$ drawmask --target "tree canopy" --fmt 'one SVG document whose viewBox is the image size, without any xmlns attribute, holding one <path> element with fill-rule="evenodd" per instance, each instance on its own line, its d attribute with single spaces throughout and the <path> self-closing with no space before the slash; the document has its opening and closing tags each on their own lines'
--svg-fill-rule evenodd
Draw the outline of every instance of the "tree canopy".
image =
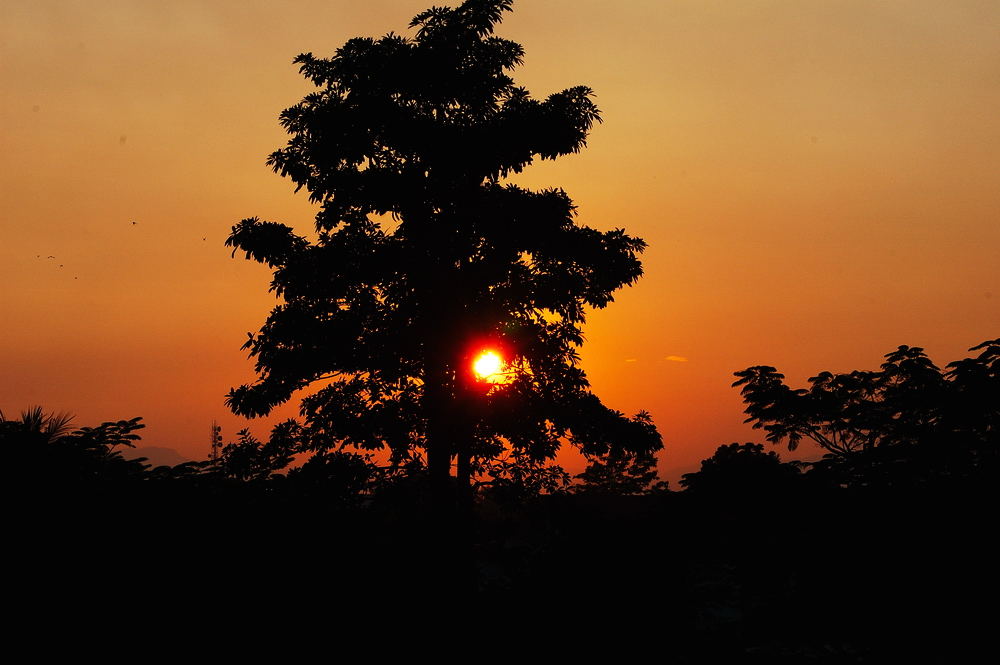
<svg viewBox="0 0 1000 665">
<path fill-rule="evenodd" d="M 978 355 L 948 364 L 944 370 L 935 365 L 920 347 L 901 346 L 887 355 L 879 370 L 842 373 L 822 372 L 809 379 L 810 388 L 793 389 L 785 384 L 783 375 L 771 366 L 753 366 L 736 374 L 746 406 L 747 421 L 767 432 L 767 440 L 775 444 L 785 441 L 793 451 L 802 439 L 811 440 L 826 452 L 826 466 L 833 465 L 864 483 L 878 478 L 895 483 L 969 477 L 972 473 L 996 472 L 1000 427 L 1000 339 L 993 339 L 971 348 Z"/>
<path fill-rule="evenodd" d="M 795 462 L 782 462 L 775 451 L 764 451 L 763 445 L 748 442 L 741 444 L 735 443 L 719 446 L 713 456 L 702 461 L 700 471 L 684 474 L 679 484 L 689 492 L 709 494 L 742 500 L 767 495 L 793 495 L 800 471 L 800 464 Z"/>
<path fill-rule="evenodd" d="M 523 47 L 493 33 L 512 0 L 467 0 L 456 8 L 434 7 L 417 15 L 410 24 L 414 34 L 351 39 L 327 59 L 305 53 L 295 58 L 302 74 L 318 88 L 279 116 L 291 139 L 266 162 L 319 205 L 313 240 L 287 225 L 248 217 L 235 226 L 226 244 L 274 270 L 271 289 L 281 301 L 244 347 L 256 362 L 257 381 L 231 390 L 226 402 L 237 415 L 262 416 L 303 388 L 322 386 L 302 401 L 301 453 L 352 446 L 363 450 L 388 449 L 395 464 L 411 462 L 426 450 L 428 470 L 439 480 L 449 475 L 453 457 L 465 484 L 476 466 L 514 448 L 525 459 L 550 460 L 565 440 L 589 455 L 623 454 L 648 455 L 663 445 L 646 413 L 632 418 L 604 406 L 592 392 L 578 361 L 587 308 L 604 308 L 618 288 L 634 283 L 643 272 L 638 257 L 646 243 L 620 229 L 600 231 L 577 223 L 574 203 L 562 189 L 530 190 L 505 181 L 534 162 L 580 152 L 599 114 L 590 87 L 575 86 L 536 100 L 509 75 L 522 61 Z M 496 349 L 505 359 L 506 383 L 490 385 L 472 373 L 472 358 L 484 348 Z"/>
</svg>

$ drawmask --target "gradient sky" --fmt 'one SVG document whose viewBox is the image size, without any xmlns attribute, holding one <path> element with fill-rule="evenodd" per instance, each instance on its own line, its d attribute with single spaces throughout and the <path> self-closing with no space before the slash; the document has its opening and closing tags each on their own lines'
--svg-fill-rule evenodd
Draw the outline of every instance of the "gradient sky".
<svg viewBox="0 0 1000 665">
<path fill-rule="evenodd" d="M 965 356 L 967 347 L 1000 335 L 1000 5 L 987 0 L 519 0 L 498 33 L 525 46 L 527 62 L 514 75 L 539 98 L 577 83 L 594 87 L 604 119 L 581 154 L 533 166 L 516 181 L 533 187 L 561 186 L 578 204 L 581 223 L 603 229 L 622 227 L 648 241 L 643 279 L 590 319 L 582 355 L 595 391 L 614 409 L 651 411 L 665 439 L 660 474 L 674 481 L 725 442 L 763 439 L 746 425 L 731 373 L 757 363 L 775 365 L 797 386 L 817 372 L 875 368 L 898 344 L 923 346 L 939 365 Z M 311 90 L 290 62 L 301 51 L 328 56 L 348 38 L 400 32 L 431 0 L 304 1 L 224 0 L 0 0 L 0 278 L 3 314 L 0 329 L 0 407 L 9 417 L 31 404 L 76 413 L 78 426 L 143 415 L 145 445 L 170 447 L 194 459 L 207 456 L 210 421 L 219 420 L 228 438 L 245 425 L 222 405 L 228 388 L 252 380 L 252 366 L 239 347 L 273 307 L 266 268 L 231 256 L 223 244 L 233 223 L 252 215 L 311 231 L 314 211 L 304 195 L 264 166 L 264 157 L 286 141 L 276 115 Z M 263 435 L 274 418 L 251 426 Z M 294 416 L 294 403 L 277 415 Z"/>
</svg>

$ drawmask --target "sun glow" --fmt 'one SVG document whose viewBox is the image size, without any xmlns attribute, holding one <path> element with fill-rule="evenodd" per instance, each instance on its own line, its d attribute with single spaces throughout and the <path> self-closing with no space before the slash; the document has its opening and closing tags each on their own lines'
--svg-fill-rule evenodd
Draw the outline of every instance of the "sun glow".
<svg viewBox="0 0 1000 665">
<path fill-rule="evenodd" d="M 478 378 L 491 383 L 498 383 L 503 381 L 504 377 L 502 373 L 504 366 L 503 360 L 497 352 L 489 350 L 485 350 L 476 357 L 473 363 L 473 369 Z"/>
</svg>

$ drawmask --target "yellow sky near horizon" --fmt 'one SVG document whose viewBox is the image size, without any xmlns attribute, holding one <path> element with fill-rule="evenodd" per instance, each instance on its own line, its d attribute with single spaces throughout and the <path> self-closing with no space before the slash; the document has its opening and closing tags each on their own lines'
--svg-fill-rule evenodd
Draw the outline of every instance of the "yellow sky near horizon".
<svg viewBox="0 0 1000 665">
<path fill-rule="evenodd" d="M 583 360 L 596 393 L 613 409 L 651 412 L 666 441 L 660 471 L 671 481 L 726 442 L 763 439 L 746 426 L 731 374 L 752 364 L 774 364 L 798 385 L 816 372 L 873 368 L 898 344 L 922 345 L 940 365 L 963 356 L 969 346 L 1000 335 L 1000 5 L 993 1 L 752 0 L 519 0 L 498 33 L 525 46 L 526 62 L 513 76 L 539 97 L 578 83 L 593 87 L 604 119 L 581 154 L 532 166 L 516 180 L 531 187 L 562 186 L 579 206 L 579 222 L 602 229 L 620 227 L 647 240 L 644 278 L 589 321 Z M 76 413 L 78 425 L 143 415 L 145 444 L 171 447 L 192 458 L 207 455 L 209 422 L 218 418 L 229 437 L 244 424 L 222 405 L 227 389 L 252 379 L 252 366 L 239 347 L 273 307 L 267 269 L 231 256 L 223 244 L 233 223 L 252 215 L 311 231 L 314 207 L 263 164 L 266 155 L 286 141 L 276 116 L 310 90 L 290 61 L 299 52 L 329 55 L 349 37 L 401 32 L 428 0 L 304 1 L 1 0 L 0 5 L 0 192 L 3 325 L 0 329 L 0 408 L 8 415 L 32 404 Z"/>
</svg>

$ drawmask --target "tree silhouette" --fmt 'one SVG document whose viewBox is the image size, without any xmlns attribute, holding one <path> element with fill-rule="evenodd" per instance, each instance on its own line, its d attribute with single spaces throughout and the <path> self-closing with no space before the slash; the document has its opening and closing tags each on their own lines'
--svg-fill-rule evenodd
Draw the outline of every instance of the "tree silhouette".
<svg viewBox="0 0 1000 665">
<path fill-rule="evenodd" d="M 812 440 L 826 452 L 824 467 L 842 475 L 842 482 L 867 484 L 872 482 L 897 484 L 966 477 L 973 473 L 996 472 L 1000 426 L 1000 340 L 991 340 L 969 349 L 980 352 L 976 357 L 950 363 L 942 372 L 919 347 L 902 346 L 887 355 L 879 371 L 855 371 L 839 374 L 823 372 L 809 379 L 810 389 L 791 389 L 773 366 L 756 366 L 736 373 L 748 416 L 747 421 L 767 432 L 767 440 L 776 443 L 786 441 L 792 451 L 802 439 Z"/>
<path fill-rule="evenodd" d="M 135 432 L 145 427 L 140 418 L 105 422 L 95 427 L 71 428 L 72 415 L 64 413 L 47 413 L 38 405 L 22 411 L 19 419 L 8 419 L 0 411 L 0 442 L 10 467 L 14 472 L 11 479 L 15 485 L 21 484 L 25 490 L 52 498 L 70 496 L 84 488 L 108 488 L 141 479 L 148 467 L 145 458 L 127 459 L 120 453 L 123 448 L 133 448 L 140 437 Z"/>
<path fill-rule="evenodd" d="M 512 0 L 468 0 L 456 8 L 433 7 L 412 19 L 413 37 L 352 38 L 329 59 L 302 53 L 294 62 L 318 89 L 281 114 L 281 123 L 291 136 L 286 146 L 270 155 L 268 164 L 319 203 L 314 241 L 296 234 L 290 226 L 249 217 L 233 227 L 227 244 L 275 270 L 271 289 L 281 300 L 258 333 L 250 335 L 244 347 L 256 361 L 257 381 L 231 390 L 226 401 L 236 414 L 260 417 L 316 381 L 327 383 L 300 405 L 310 453 L 349 446 L 366 450 L 389 449 L 393 462 L 402 465 L 425 455 L 432 482 L 445 495 L 454 458 L 460 487 L 467 487 L 475 466 L 513 449 L 535 461 L 550 459 L 567 439 L 590 456 L 616 449 L 647 455 L 662 445 L 654 426 L 645 417 L 629 418 L 606 407 L 592 394 L 577 359 L 587 307 L 604 308 L 615 290 L 640 278 L 643 242 L 619 229 L 603 232 L 575 223 L 576 208 L 562 189 L 532 191 L 504 181 L 538 159 L 552 159 L 580 151 L 599 113 L 589 88 L 578 85 L 536 101 L 507 74 L 522 61 L 523 47 L 492 34 Z M 490 384 L 474 377 L 472 357 L 487 346 L 505 356 L 507 384 Z"/>
<path fill-rule="evenodd" d="M 700 494 L 711 494 L 719 497 L 745 500 L 763 495 L 792 494 L 800 472 L 799 463 L 793 462 L 783 463 L 774 451 L 765 452 L 762 444 L 746 443 L 734 443 L 720 446 L 710 458 L 703 460 L 699 471 L 683 475 L 680 484 L 689 492 Z"/>
</svg>

